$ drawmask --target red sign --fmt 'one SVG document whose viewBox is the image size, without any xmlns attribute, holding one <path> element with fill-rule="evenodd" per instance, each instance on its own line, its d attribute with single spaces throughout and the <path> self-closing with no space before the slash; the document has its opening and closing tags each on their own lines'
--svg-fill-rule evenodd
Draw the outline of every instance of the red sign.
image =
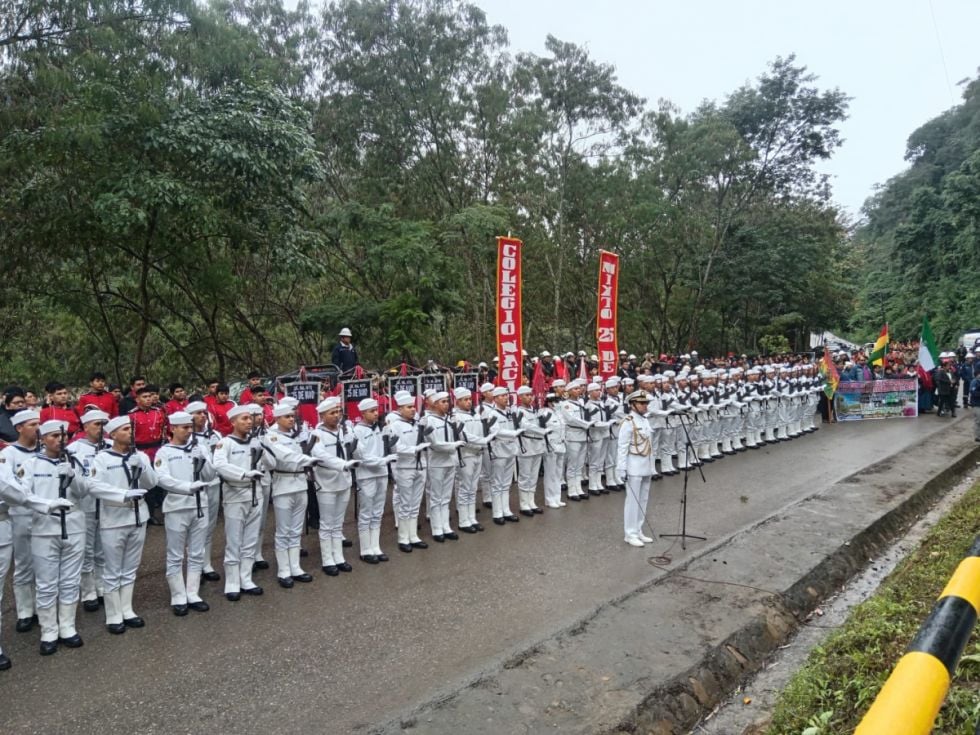
<svg viewBox="0 0 980 735">
<path fill-rule="evenodd" d="M 618 306 L 618 285 L 619 255 L 602 250 L 599 257 L 598 306 L 597 315 L 597 353 L 599 374 L 604 380 L 616 374 L 618 364 L 617 316 Z"/>
<path fill-rule="evenodd" d="M 499 362 L 497 383 L 507 387 L 510 392 L 515 392 L 522 383 L 523 368 L 522 345 L 521 289 L 522 281 L 521 256 L 522 241 L 507 237 L 497 237 L 498 252 L 496 302 L 497 352 Z"/>
</svg>

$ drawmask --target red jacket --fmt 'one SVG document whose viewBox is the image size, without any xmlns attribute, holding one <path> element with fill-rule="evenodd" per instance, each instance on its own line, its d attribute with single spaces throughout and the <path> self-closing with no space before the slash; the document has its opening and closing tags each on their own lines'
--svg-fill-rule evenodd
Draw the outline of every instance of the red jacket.
<svg viewBox="0 0 980 735">
<path fill-rule="evenodd" d="M 115 398 L 113 394 L 106 391 L 99 393 L 90 392 L 80 396 L 75 406 L 76 413 L 80 417 L 88 410 L 89 406 L 94 406 L 108 414 L 110 419 L 118 416 L 118 406 Z"/>
<path fill-rule="evenodd" d="M 147 409 L 135 408 L 128 414 L 133 426 L 133 436 L 136 449 L 145 452 L 151 460 L 155 459 L 156 452 L 166 439 L 168 428 L 166 414 L 159 408 L 153 408 Z"/>
<path fill-rule="evenodd" d="M 172 399 L 165 404 L 164 409 L 168 416 L 176 412 L 185 410 L 189 402 L 189 400 L 179 401 Z"/>
<path fill-rule="evenodd" d="M 73 409 L 54 406 L 48 406 L 41 409 L 40 416 L 41 423 L 51 420 L 55 420 L 67 422 L 68 426 L 67 431 L 68 436 L 72 436 L 80 430 L 81 424 L 78 414 Z"/>
<path fill-rule="evenodd" d="M 212 399 L 210 404 L 211 413 L 214 418 L 214 424 L 213 428 L 223 436 L 227 436 L 234 432 L 230 421 L 227 416 L 228 411 L 237 405 L 234 401 L 229 400 L 219 404 L 216 399 Z"/>
</svg>

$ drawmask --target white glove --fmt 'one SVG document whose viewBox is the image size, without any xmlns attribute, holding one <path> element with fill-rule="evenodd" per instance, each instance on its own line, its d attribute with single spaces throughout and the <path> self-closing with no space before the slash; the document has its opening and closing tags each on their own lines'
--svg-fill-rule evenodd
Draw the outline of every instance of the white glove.
<svg viewBox="0 0 980 735">
<path fill-rule="evenodd" d="M 349 470 L 357 468 L 360 464 L 360 460 L 349 460 L 344 463 L 343 470 Z"/>
<path fill-rule="evenodd" d="M 453 449 L 462 447 L 467 442 L 461 441 L 453 441 L 451 445 Z"/>
<path fill-rule="evenodd" d="M 191 492 L 203 489 L 208 487 L 209 483 L 205 481 L 195 481 L 190 484 L 190 488 Z"/>
<path fill-rule="evenodd" d="M 145 489 L 138 488 L 136 489 L 128 489 L 125 494 L 125 499 L 129 500 L 142 498 L 147 492 Z"/>
<path fill-rule="evenodd" d="M 132 469 L 136 469 L 141 467 L 141 462 L 139 457 L 137 454 L 133 454 L 128 461 L 128 466 Z"/>
<path fill-rule="evenodd" d="M 393 455 L 388 455 L 382 458 L 381 463 L 384 464 L 390 464 L 396 462 L 398 458 L 397 454 L 391 454 Z"/>
<path fill-rule="evenodd" d="M 59 465 L 57 471 L 58 476 L 65 478 L 73 478 L 75 474 L 74 470 L 69 462 L 64 462 Z"/>
<path fill-rule="evenodd" d="M 542 431 L 542 435 L 547 435 L 553 433 L 554 429 L 554 427 L 547 427 L 549 428 L 544 428 Z"/>
<path fill-rule="evenodd" d="M 431 443 L 426 442 L 417 445 L 413 448 L 416 454 L 428 449 L 431 447 Z"/>
<path fill-rule="evenodd" d="M 309 456 L 303 456 L 300 461 L 301 467 L 309 467 L 317 463 L 316 458 Z"/>
<path fill-rule="evenodd" d="M 263 471 L 255 469 L 257 470 L 252 470 L 248 471 L 244 474 L 245 479 L 258 479 L 262 478 L 264 474 Z"/>
<path fill-rule="evenodd" d="M 48 502 L 49 513 L 53 513 L 61 509 L 68 510 L 74 507 L 74 504 L 70 501 L 64 498 L 56 498 Z"/>
</svg>

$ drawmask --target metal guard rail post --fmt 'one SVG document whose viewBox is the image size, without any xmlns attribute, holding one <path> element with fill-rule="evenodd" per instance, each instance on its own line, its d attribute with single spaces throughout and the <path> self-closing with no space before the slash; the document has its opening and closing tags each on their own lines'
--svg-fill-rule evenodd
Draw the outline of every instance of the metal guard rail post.
<svg viewBox="0 0 980 735">
<path fill-rule="evenodd" d="M 905 653 L 899 661 L 856 730 L 854 735 L 928 735 L 946 696 L 955 669 L 980 614 L 980 537 L 978 535 L 966 556 L 959 565 Z"/>
</svg>

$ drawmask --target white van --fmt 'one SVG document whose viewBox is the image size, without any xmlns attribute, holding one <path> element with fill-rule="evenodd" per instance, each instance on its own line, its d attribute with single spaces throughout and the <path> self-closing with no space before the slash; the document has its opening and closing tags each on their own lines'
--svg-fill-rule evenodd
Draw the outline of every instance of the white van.
<svg viewBox="0 0 980 735">
<path fill-rule="evenodd" d="M 971 351 L 980 346 L 980 327 L 969 329 L 959 338 L 959 345 L 964 346 Z"/>
</svg>

